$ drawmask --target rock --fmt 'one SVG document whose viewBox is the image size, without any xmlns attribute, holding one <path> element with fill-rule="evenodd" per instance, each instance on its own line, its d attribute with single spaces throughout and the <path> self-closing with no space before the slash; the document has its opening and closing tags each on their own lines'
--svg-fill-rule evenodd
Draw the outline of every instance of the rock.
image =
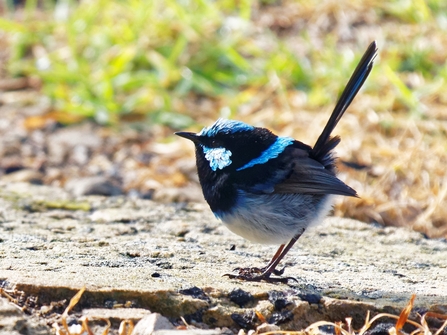
<svg viewBox="0 0 447 335">
<path fill-rule="evenodd" d="M 29 169 L 22 169 L 5 175 L 1 177 L 1 180 L 5 182 L 11 183 L 22 182 L 26 182 L 34 184 L 42 184 L 43 176 L 44 175 L 40 172 L 35 170 Z"/>
<path fill-rule="evenodd" d="M 203 195 L 201 190 L 199 186 L 195 184 L 192 184 L 187 187 L 182 188 L 174 187 L 165 187 L 159 188 L 154 190 L 152 198 L 157 201 L 168 202 L 203 202 Z"/>
<path fill-rule="evenodd" d="M 133 209 L 117 208 L 108 208 L 106 209 L 102 209 L 94 211 L 90 216 L 90 219 L 94 222 L 99 222 L 103 223 L 112 222 L 121 222 L 125 223 L 134 222 L 140 220 L 149 219 L 147 211 Z"/>
<path fill-rule="evenodd" d="M 76 127 L 64 128 L 60 129 L 49 135 L 47 139 L 48 145 L 48 159 L 51 164 L 59 165 L 71 157 L 75 162 L 81 159 L 82 161 L 82 155 L 89 154 L 81 152 L 87 150 L 91 150 L 99 147 L 102 142 L 101 138 L 96 133 L 92 131 L 92 125 L 88 124 L 84 124 Z"/>
<path fill-rule="evenodd" d="M 68 181 L 65 186 L 65 189 L 70 192 L 75 196 L 94 195 L 100 195 L 109 196 L 120 195 L 122 192 L 120 188 L 112 182 L 109 178 L 102 176 L 96 176 L 94 177 L 76 178 Z"/>
<path fill-rule="evenodd" d="M 256 328 L 256 333 L 259 334 L 265 333 L 268 332 L 272 332 L 277 331 L 281 329 L 279 326 L 271 324 L 265 323 L 262 324 Z"/>
<path fill-rule="evenodd" d="M 225 332 L 219 329 L 187 329 L 185 330 L 160 330 L 153 332 L 153 335 L 215 335 L 228 334 L 228 332 Z"/>
<path fill-rule="evenodd" d="M 153 313 L 143 317 L 136 325 L 131 335 L 152 335 L 155 331 L 164 330 L 170 330 L 175 328 L 169 321 L 169 320 L 158 313 Z"/>
<path fill-rule="evenodd" d="M 245 305 L 249 303 L 254 301 L 254 298 L 250 293 L 243 290 L 239 288 L 237 288 L 230 292 L 229 297 L 230 301 L 231 301 L 240 306 L 241 308 Z"/>
<path fill-rule="evenodd" d="M 131 320 L 135 323 L 147 316 L 151 315 L 150 311 L 146 309 L 136 308 L 115 308 L 111 309 L 107 308 L 92 308 L 90 309 L 85 309 L 82 311 L 82 315 L 87 317 L 90 319 L 98 319 L 102 318 L 104 319 L 108 319 L 112 322 L 120 322 L 126 320 Z"/>
<path fill-rule="evenodd" d="M 5 298 L 0 298 L 0 335 L 20 335 L 24 334 L 33 335 L 43 335 L 50 334 L 51 332 L 50 328 L 31 319 L 26 315 L 16 306 L 11 303 Z"/>
</svg>

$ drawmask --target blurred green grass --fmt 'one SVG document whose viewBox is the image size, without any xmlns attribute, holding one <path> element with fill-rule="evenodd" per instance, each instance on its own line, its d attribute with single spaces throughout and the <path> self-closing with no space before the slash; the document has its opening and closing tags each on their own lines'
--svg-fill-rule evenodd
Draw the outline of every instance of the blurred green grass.
<svg viewBox="0 0 447 335">
<path fill-rule="evenodd" d="M 167 124 L 176 129 L 191 125 L 193 113 L 181 99 L 207 97 L 217 102 L 215 114 L 224 107 L 227 114 L 234 115 L 238 113 L 239 106 L 252 99 L 255 91 L 261 90 L 270 84 L 273 78 L 277 78 L 281 89 L 274 93 L 280 95 L 292 90 L 306 91 L 309 106 L 318 107 L 330 103 L 357 60 L 348 53 L 339 52 L 337 42 L 340 38 L 335 30 L 323 37 L 324 50 L 313 42 L 308 27 L 295 32 L 305 46 L 305 52 L 300 54 L 273 28 L 260 24 L 252 18 L 271 9 L 297 3 L 307 14 L 312 3 L 301 1 L 266 1 L 194 0 L 126 1 L 97 0 L 76 2 L 60 1 L 57 6 L 46 0 L 41 7 L 34 1 L 28 1 L 21 16 L 12 10 L 0 19 L 0 28 L 10 36 L 12 50 L 8 70 L 12 76 L 32 76 L 41 80 L 43 93 L 50 97 L 56 110 L 94 119 L 103 124 L 115 123 L 127 115 L 137 114 L 147 116 L 150 122 Z M 431 49 L 415 48 L 413 42 L 406 45 L 400 43 L 389 48 L 387 66 L 383 72 L 398 93 L 400 102 L 413 111 L 421 112 L 417 95 L 408 89 L 396 72 L 419 72 L 428 80 L 435 80 L 441 73 L 443 80 L 446 74 L 429 56 Z M 440 0 L 422 1 L 398 1 L 385 2 L 359 1 L 356 6 L 376 5 L 372 12 L 379 20 L 399 21 L 404 25 L 421 25 L 431 20 L 447 21 L 445 2 Z M 367 44 L 354 46 L 356 53 L 361 53 Z M 327 1 L 327 11 L 334 11 L 334 3 Z M 321 3 L 313 2 L 315 8 L 324 8 Z M 378 84 L 370 83 L 376 90 Z"/>
<path fill-rule="evenodd" d="M 243 98 L 237 94 L 244 87 L 260 87 L 270 81 L 266 74 L 272 71 L 278 74 L 290 86 L 294 85 L 304 88 L 309 88 L 308 74 L 297 57 L 271 33 L 263 36 L 265 47 L 260 46 L 256 40 L 257 31 L 250 21 L 251 1 L 175 1 L 171 0 L 153 1 L 118 1 L 100 0 L 82 2 L 69 8 L 70 14 L 66 17 L 58 13 L 58 8 L 47 10 L 43 17 L 28 9 L 22 20 L 0 19 L 0 28 L 12 35 L 12 53 L 8 67 L 9 72 L 15 76 L 34 76 L 42 80 L 44 93 L 50 97 L 58 110 L 93 118 L 100 123 L 112 123 L 119 120 L 119 116 L 131 113 L 150 115 L 152 122 L 166 123 L 176 128 L 184 127 L 193 122 L 181 102 L 182 98 L 190 94 L 215 98 L 224 97 L 233 111 Z"/>
</svg>

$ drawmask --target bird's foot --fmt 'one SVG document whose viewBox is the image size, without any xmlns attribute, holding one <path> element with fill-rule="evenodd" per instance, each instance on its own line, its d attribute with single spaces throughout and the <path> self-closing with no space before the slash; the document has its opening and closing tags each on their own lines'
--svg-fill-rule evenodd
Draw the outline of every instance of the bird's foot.
<svg viewBox="0 0 447 335">
<path fill-rule="evenodd" d="M 264 273 L 268 271 L 268 266 L 261 268 L 256 267 L 246 268 L 241 268 L 239 267 L 234 269 L 233 271 L 235 272 L 239 272 L 239 274 L 248 274 L 246 273 L 253 274 L 260 274 Z M 282 276 L 285 270 L 286 266 L 285 266 L 280 270 L 274 269 L 270 272 L 277 276 Z"/>
<path fill-rule="evenodd" d="M 271 283 L 288 283 L 289 280 L 293 280 L 299 282 L 295 278 L 291 277 L 271 277 L 272 273 L 277 276 L 281 276 L 284 272 L 285 267 L 280 270 L 274 269 L 270 271 L 267 270 L 267 267 L 261 268 L 251 267 L 253 268 L 237 268 L 234 270 L 238 274 L 225 274 L 222 276 L 226 276 L 231 279 L 236 279 L 255 282 L 259 282 L 263 281 Z"/>
</svg>

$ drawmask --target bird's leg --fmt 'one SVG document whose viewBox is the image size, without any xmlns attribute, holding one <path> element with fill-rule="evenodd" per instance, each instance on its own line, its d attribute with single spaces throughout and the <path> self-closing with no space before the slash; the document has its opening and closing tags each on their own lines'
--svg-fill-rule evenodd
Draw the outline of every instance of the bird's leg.
<svg viewBox="0 0 447 335">
<path fill-rule="evenodd" d="M 256 267 L 246 268 L 241 268 L 239 267 L 234 269 L 233 271 L 236 271 L 240 273 L 238 274 L 247 273 L 256 274 L 260 274 L 264 272 L 280 255 L 286 244 L 282 244 L 278 249 L 275 254 L 270 261 L 265 267 L 261 268 Z M 282 275 L 284 268 L 280 271 L 276 270 L 275 269 L 274 274 L 279 276 Z"/>
<path fill-rule="evenodd" d="M 276 262 L 276 260 L 280 257 L 283 250 L 285 246 L 285 244 L 282 244 L 278 249 L 275 254 L 270 261 L 266 266 L 260 269 L 259 273 L 262 273 L 266 271 L 272 264 Z M 280 270 L 273 269 L 273 274 L 280 276 L 284 273 L 284 268 Z M 281 257 L 282 259 L 285 255 Z"/>
<path fill-rule="evenodd" d="M 297 280 L 291 277 L 279 278 L 271 278 L 270 276 L 274 274 L 279 276 L 283 274 L 284 268 L 281 270 L 276 270 L 276 267 L 285 256 L 295 243 L 301 236 L 304 232 L 304 228 L 301 233 L 295 235 L 287 245 L 281 245 L 278 249 L 274 256 L 267 266 L 261 269 L 257 268 L 239 269 L 239 275 L 228 274 L 224 274 L 231 279 L 239 279 L 249 281 L 254 281 L 258 282 L 263 280 L 269 282 L 278 282 L 287 283 L 288 280 Z"/>
<path fill-rule="evenodd" d="M 284 267 L 282 270 L 276 270 L 276 267 L 285 256 L 295 243 L 301 236 L 304 231 L 303 229 L 303 232 L 294 236 L 288 244 L 282 249 L 280 253 L 276 258 L 274 257 L 270 263 L 264 268 L 262 273 L 261 276 L 265 276 L 270 277 L 271 273 L 275 274 L 279 273 L 279 275 L 282 275 L 284 271 Z"/>
</svg>

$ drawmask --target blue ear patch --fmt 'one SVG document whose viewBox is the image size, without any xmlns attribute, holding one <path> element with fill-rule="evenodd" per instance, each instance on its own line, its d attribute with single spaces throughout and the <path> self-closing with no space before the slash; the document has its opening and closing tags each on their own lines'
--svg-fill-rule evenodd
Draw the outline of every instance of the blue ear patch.
<svg viewBox="0 0 447 335">
<path fill-rule="evenodd" d="M 292 144 L 295 140 L 289 137 L 277 137 L 276 141 L 267 149 L 261 153 L 262 154 L 236 170 L 238 171 L 252 167 L 257 164 L 263 164 L 270 160 L 275 158 L 283 152 L 285 148 Z"/>
<path fill-rule="evenodd" d="M 220 118 L 211 126 L 203 128 L 197 135 L 202 136 L 212 137 L 219 133 L 224 134 L 231 134 L 236 132 L 245 131 L 249 131 L 254 129 L 254 127 L 242 122 L 234 120 L 228 120 Z"/>
<path fill-rule="evenodd" d="M 230 158 L 232 154 L 232 152 L 222 147 L 216 148 L 210 148 L 203 146 L 203 151 L 205 155 L 205 158 L 209 161 L 210 165 L 210 167 L 214 172 L 218 169 L 222 169 L 230 165 L 232 162 Z"/>
</svg>

